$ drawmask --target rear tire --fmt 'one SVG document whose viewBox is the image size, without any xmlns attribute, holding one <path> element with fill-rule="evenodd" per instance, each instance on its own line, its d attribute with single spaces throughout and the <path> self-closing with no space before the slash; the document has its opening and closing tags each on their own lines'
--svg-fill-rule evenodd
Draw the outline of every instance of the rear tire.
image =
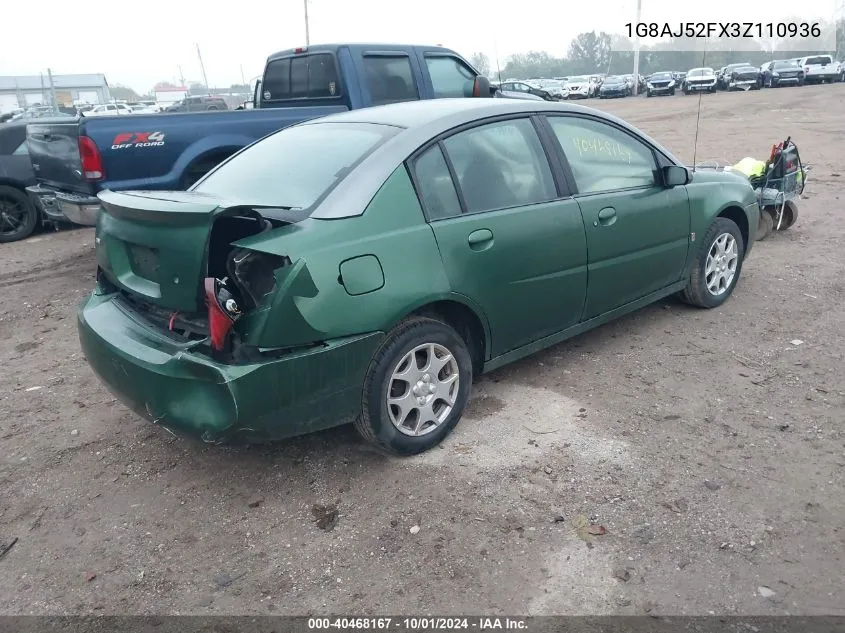
<svg viewBox="0 0 845 633">
<path fill-rule="evenodd" d="M 26 194 L 15 188 L 7 186 L 0 186 L 0 243 L 8 243 L 24 239 L 33 233 L 38 223 L 39 214 L 32 202 Z"/>
<path fill-rule="evenodd" d="M 710 309 L 723 304 L 731 295 L 739 279 L 745 251 L 745 245 L 739 228 L 732 220 L 718 216 L 703 237 L 700 249 L 693 266 L 687 287 L 681 293 L 682 299 L 693 306 Z"/>
<path fill-rule="evenodd" d="M 782 221 L 781 220 L 780 228 L 777 228 L 777 221 L 773 216 L 772 220 L 774 229 L 781 231 L 791 228 L 796 222 L 798 218 L 798 207 L 793 201 L 789 200 L 784 205 Z"/>
<path fill-rule="evenodd" d="M 364 380 L 362 398 L 362 410 L 355 422 L 355 427 L 362 437 L 381 451 L 391 455 L 406 456 L 421 453 L 439 444 L 457 425 L 469 400 L 473 375 L 473 363 L 466 342 L 452 327 L 439 320 L 426 317 L 411 317 L 401 322 L 391 331 L 371 361 Z M 439 421 L 421 425 L 418 434 L 414 434 L 414 423 L 423 421 L 432 416 Z M 433 361 L 436 370 L 425 371 Z M 403 395 L 407 395 L 409 400 L 401 402 Z M 415 389 L 423 389 L 418 395 Z"/>
</svg>

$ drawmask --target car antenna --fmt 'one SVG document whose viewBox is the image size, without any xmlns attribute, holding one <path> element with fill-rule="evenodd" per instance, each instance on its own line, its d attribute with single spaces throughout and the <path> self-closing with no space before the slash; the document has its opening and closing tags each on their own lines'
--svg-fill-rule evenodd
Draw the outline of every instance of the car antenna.
<svg viewBox="0 0 845 633">
<path fill-rule="evenodd" d="M 703 90 L 698 90 L 698 105 L 696 122 L 694 143 L 693 162 L 692 170 L 694 174 L 696 171 L 697 144 L 698 140 L 700 123 L 701 103 L 702 95 Z M 701 66 L 704 67 L 706 59 L 706 38 L 704 41 L 704 47 Z"/>
</svg>

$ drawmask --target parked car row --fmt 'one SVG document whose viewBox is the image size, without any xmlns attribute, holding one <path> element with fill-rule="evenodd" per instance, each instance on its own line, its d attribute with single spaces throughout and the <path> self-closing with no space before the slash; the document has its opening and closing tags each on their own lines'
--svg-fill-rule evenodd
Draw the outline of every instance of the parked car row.
<svg viewBox="0 0 845 633">
<path fill-rule="evenodd" d="M 663 95 L 674 95 L 678 91 L 688 94 L 703 92 L 753 90 L 790 85 L 802 86 L 806 83 L 827 83 L 845 81 L 845 62 L 837 62 L 831 55 L 821 54 L 782 60 L 773 60 L 758 67 L 746 62 L 731 63 L 718 69 L 707 67 L 693 68 L 686 72 L 674 71 L 661 71 L 637 78 L 638 93 L 643 93 L 648 97 Z M 633 95 L 635 80 L 632 74 L 620 75 L 583 75 L 550 79 L 534 78 L 525 80 L 509 79 L 502 84 L 502 88 L 536 95 L 546 100 L 550 100 L 625 97 Z"/>
</svg>

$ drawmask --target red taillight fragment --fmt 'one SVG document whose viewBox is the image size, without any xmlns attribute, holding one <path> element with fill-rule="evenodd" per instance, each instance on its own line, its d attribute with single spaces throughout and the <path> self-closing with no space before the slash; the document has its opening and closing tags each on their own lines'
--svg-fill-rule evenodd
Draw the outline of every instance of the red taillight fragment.
<svg viewBox="0 0 845 633">
<path fill-rule="evenodd" d="M 86 136 L 79 136 L 78 140 L 78 144 L 81 161 L 82 172 L 85 179 L 89 181 L 98 181 L 104 179 L 104 171 L 102 157 L 98 148 L 92 139 Z"/>
<path fill-rule="evenodd" d="M 207 308 L 208 306 L 208 323 L 212 348 L 217 351 L 223 350 L 226 338 L 234 324 L 234 319 L 221 305 L 217 295 L 217 279 L 210 277 L 204 279 L 204 286 Z"/>
</svg>

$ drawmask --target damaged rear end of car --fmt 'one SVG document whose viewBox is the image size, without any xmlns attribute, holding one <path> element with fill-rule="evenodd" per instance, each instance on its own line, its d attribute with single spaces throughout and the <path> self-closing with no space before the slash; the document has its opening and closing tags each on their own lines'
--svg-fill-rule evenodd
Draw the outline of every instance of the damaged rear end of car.
<svg viewBox="0 0 845 633">
<path fill-rule="evenodd" d="M 136 413 L 172 431 L 219 443 L 236 434 L 259 439 L 286 435 L 267 412 L 283 412 L 291 435 L 322 429 L 328 421 L 353 415 L 342 407 L 333 410 L 327 395 L 344 393 L 354 381 L 348 369 L 372 352 L 368 335 L 328 341 L 301 316 L 296 305 L 297 298 L 317 295 L 305 261 L 241 246 L 240 240 L 261 246 L 262 234 L 278 238 L 279 231 L 307 217 L 287 209 L 237 204 L 197 192 L 144 192 L 101 192 L 103 208 L 96 230 L 97 276 L 95 292 L 79 313 L 80 341 L 90 365 L 113 393 Z M 335 350 L 341 362 L 349 355 L 356 362 L 343 362 L 330 371 L 318 357 L 327 350 Z M 283 315 L 288 326 L 282 338 L 270 314 Z"/>
<path fill-rule="evenodd" d="M 397 132 L 397 127 L 357 123 L 339 124 L 311 122 L 285 128 L 245 148 L 216 167 L 186 191 L 103 191 L 98 195 L 103 208 L 96 228 L 97 282 L 95 290 L 79 311 L 79 336 L 89 364 L 113 393 L 136 413 L 175 432 L 218 443 L 237 435 L 249 440 L 279 439 L 322 429 L 352 420 L 360 410 L 362 377 L 383 334 L 374 325 L 337 318 L 337 307 L 353 297 L 339 283 L 340 249 L 349 248 L 344 233 L 345 222 L 315 218 L 333 192 L 362 161 Z M 344 213 L 361 214 L 373 192 Z M 346 208 L 349 198 L 340 193 L 333 198 Z"/>
</svg>

